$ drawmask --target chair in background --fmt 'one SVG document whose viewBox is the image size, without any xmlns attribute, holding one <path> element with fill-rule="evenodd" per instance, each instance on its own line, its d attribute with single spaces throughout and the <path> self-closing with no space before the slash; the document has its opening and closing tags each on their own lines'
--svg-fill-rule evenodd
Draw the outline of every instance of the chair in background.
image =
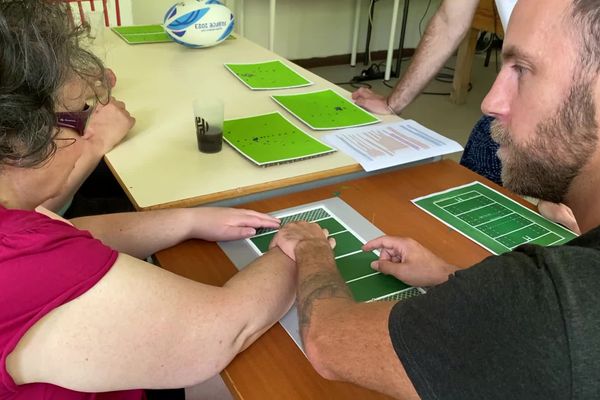
<svg viewBox="0 0 600 400">
<path fill-rule="evenodd" d="M 121 5 L 119 0 L 62 0 L 67 2 L 70 6 L 69 8 L 71 21 L 74 23 L 82 23 L 86 21 L 86 15 L 93 13 L 102 12 L 105 26 L 121 26 L 122 22 Z"/>
</svg>

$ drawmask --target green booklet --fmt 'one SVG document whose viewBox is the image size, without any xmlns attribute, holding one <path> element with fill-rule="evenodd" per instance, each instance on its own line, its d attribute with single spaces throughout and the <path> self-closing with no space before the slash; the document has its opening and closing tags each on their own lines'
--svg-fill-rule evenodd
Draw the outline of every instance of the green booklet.
<svg viewBox="0 0 600 400">
<path fill-rule="evenodd" d="M 410 286 L 390 275 L 383 274 L 372 269 L 369 264 L 379 258 L 377 252 L 362 252 L 362 246 L 366 242 L 360 235 L 345 224 L 343 220 L 325 206 L 320 206 L 298 212 L 282 214 L 277 212 L 273 215 L 280 218 L 281 226 L 294 221 L 306 221 L 316 223 L 329 232 L 329 237 L 335 238 L 336 244 L 334 251 L 335 262 L 340 273 L 356 301 L 360 302 L 379 301 L 397 301 L 421 294 L 421 290 Z M 264 254 L 268 249 L 270 243 L 278 230 L 263 228 L 258 230 L 253 237 L 246 239 L 258 254 Z"/>
<path fill-rule="evenodd" d="M 163 25 L 146 25 L 128 26 L 112 27 L 111 30 L 121 37 L 126 43 L 131 44 L 153 43 L 168 42 L 172 42 L 171 37 L 167 34 L 162 26 Z"/>
<path fill-rule="evenodd" d="M 278 112 L 228 120 L 224 121 L 223 134 L 225 141 L 249 160 L 260 166 L 268 166 L 330 154 L 336 150 L 298 129 Z"/>
<path fill-rule="evenodd" d="M 126 43 L 131 44 L 158 43 L 169 42 L 174 42 L 172 38 L 167 34 L 162 25 L 158 24 L 152 25 L 140 25 L 128 26 L 112 27 L 111 30 L 124 40 Z M 230 34 L 226 40 L 236 39 L 234 34 Z"/>
<path fill-rule="evenodd" d="M 376 117 L 330 89 L 320 91 L 296 94 L 271 96 L 274 100 L 300 120 L 314 130 L 322 130 L 348 128 L 372 124 L 381 121 Z"/>
<path fill-rule="evenodd" d="M 563 244 L 577 237 L 575 233 L 543 217 L 539 214 L 523 206 L 504 195 L 479 182 L 475 182 L 412 200 L 414 204 L 442 222 L 480 245 L 496 255 L 511 251 L 520 245 L 528 243 L 546 246 Z"/>
<path fill-rule="evenodd" d="M 252 90 L 266 90 L 294 88 L 312 85 L 313 83 L 300 75 L 288 66 L 279 60 L 272 60 L 258 63 L 228 63 L 224 64 L 227 69 L 244 84 Z"/>
</svg>

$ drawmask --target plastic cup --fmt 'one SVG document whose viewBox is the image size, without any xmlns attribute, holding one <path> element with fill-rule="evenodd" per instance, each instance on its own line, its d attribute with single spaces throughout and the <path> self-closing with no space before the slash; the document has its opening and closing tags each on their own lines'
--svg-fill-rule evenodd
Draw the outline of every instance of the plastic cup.
<svg viewBox="0 0 600 400">
<path fill-rule="evenodd" d="M 222 99 L 214 98 L 198 98 L 193 101 L 193 108 L 195 120 L 197 142 L 199 151 L 205 153 L 216 153 L 222 150 L 223 133 L 224 105 Z"/>
</svg>

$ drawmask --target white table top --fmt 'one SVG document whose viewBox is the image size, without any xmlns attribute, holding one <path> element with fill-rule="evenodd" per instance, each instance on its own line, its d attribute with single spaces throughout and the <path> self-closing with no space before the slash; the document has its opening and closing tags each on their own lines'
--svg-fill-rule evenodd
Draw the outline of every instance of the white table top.
<svg viewBox="0 0 600 400">
<path fill-rule="evenodd" d="M 319 138 L 327 131 L 313 131 L 275 103 L 269 96 L 273 94 L 294 93 L 331 88 L 349 99 L 350 93 L 304 69 L 243 38 L 227 40 L 215 47 L 203 49 L 192 49 L 173 43 L 128 45 L 111 32 L 104 34 L 104 50 L 106 65 L 112 68 L 117 76 L 117 85 L 113 92 L 115 97 L 125 102 L 129 111 L 137 120 L 136 125 L 121 144 L 107 154 L 106 161 L 136 207 L 142 209 L 188 206 L 234 198 L 245 195 L 355 172 L 363 170 L 354 160 L 340 152 L 316 158 L 266 168 L 254 166 L 225 143 L 221 152 L 214 154 L 200 153 L 197 148 L 192 102 L 196 96 L 220 96 L 225 104 L 225 119 L 255 115 L 278 110 L 299 128 Z M 226 70 L 223 64 L 227 62 L 258 62 L 272 59 L 282 60 L 315 84 L 309 87 L 272 91 L 252 91 Z M 381 116 L 383 122 L 398 120 L 396 116 Z"/>
</svg>

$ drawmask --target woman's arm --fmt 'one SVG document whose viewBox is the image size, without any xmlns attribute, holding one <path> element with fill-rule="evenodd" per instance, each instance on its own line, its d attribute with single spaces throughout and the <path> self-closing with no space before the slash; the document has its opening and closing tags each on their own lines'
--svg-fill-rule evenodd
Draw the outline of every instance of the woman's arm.
<svg viewBox="0 0 600 400">
<path fill-rule="evenodd" d="M 196 238 L 214 241 L 221 240 L 234 240 L 254 235 L 256 228 L 265 227 L 278 228 L 279 220 L 268 215 L 249 210 L 226 208 L 204 207 L 197 208 L 162 210 L 142 212 L 112 214 L 77 218 L 70 220 L 77 228 L 90 231 L 93 236 L 109 246 L 121 252 L 140 258 L 144 258 L 158 251 L 175 245 L 187 239 Z"/>
<path fill-rule="evenodd" d="M 296 270 L 293 262 L 278 249 L 274 249 L 245 268 L 232 278 L 222 287 L 209 286 L 183 278 L 129 256 L 121 254 L 112 268 L 98 283 L 82 296 L 52 311 L 38 322 L 28 331 L 8 358 L 7 369 L 17 384 L 45 382 L 79 391 L 98 392 L 139 388 L 174 388 L 194 385 L 220 372 L 236 354 L 247 347 L 287 312 L 294 299 Z"/>
</svg>

